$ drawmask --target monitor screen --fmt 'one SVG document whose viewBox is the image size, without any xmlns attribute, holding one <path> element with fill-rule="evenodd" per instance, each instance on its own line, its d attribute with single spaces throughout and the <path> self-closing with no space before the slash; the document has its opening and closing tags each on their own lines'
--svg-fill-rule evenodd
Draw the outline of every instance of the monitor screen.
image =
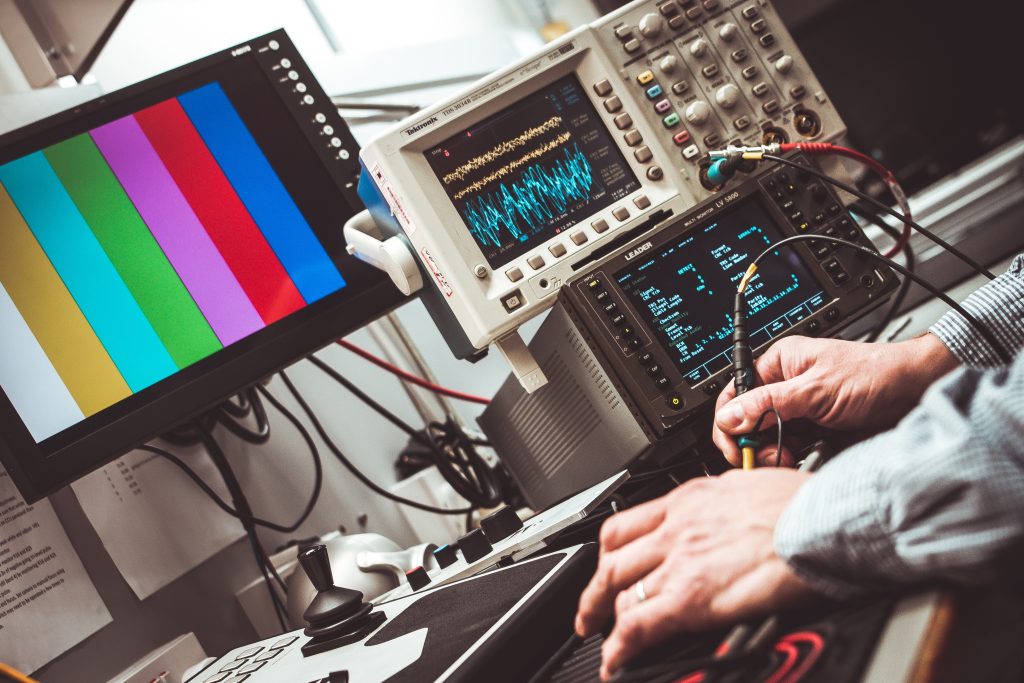
<svg viewBox="0 0 1024 683">
<path fill-rule="evenodd" d="M 387 310 L 400 298 L 385 276 L 345 254 L 341 227 L 359 208 L 352 186 L 358 170 L 355 141 L 284 35 L 280 32 L 144 83 L 0 139 L 0 454 L 26 495 L 49 491 L 217 402 Z"/>
<path fill-rule="evenodd" d="M 739 281 L 752 259 L 767 247 L 784 237 L 757 197 L 752 197 L 688 231 L 680 238 L 650 250 L 642 260 L 615 274 L 615 278 L 689 384 L 693 386 L 731 363 L 733 300 Z M 756 349 L 828 303 L 823 287 L 810 273 L 794 250 L 784 248 L 761 262 L 746 291 L 750 345 Z"/>
<path fill-rule="evenodd" d="M 640 188 L 637 180 L 574 74 L 569 74 L 424 152 L 428 163 L 492 268 L 499 267 Z"/>
</svg>

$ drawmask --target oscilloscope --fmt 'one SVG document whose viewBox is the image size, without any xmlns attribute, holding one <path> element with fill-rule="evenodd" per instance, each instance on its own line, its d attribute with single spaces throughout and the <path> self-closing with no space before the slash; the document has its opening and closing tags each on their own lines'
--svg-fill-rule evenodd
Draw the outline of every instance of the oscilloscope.
<svg viewBox="0 0 1024 683">
<path fill-rule="evenodd" d="M 345 227 L 350 251 L 386 270 L 407 294 L 423 285 L 423 299 L 456 357 L 474 359 L 494 343 L 504 354 L 526 390 L 533 390 L 547 381 L 516 332 L 521 324 L 551 306 L 565 282 L 596 267 L 612 252 L 723 190 L 701 175 L 707 151 L 722 145 L 804 140 L 834 140 L 846 132 L 843 123 L 768 0 L 639 0 L 546 46 L 544 50 L 482 80 L 458 96 L 417 114 L 370 142 L 359 155 L 364 169 L 358 190 L 385 242 L 369 237 L 374 229 L 364 214 Z"/>
</svg>

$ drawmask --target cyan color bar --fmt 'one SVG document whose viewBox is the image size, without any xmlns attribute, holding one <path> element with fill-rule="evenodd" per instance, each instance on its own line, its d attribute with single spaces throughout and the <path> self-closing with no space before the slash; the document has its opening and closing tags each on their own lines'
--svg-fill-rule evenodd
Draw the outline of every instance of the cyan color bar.
<svg viewBox="0 0 1024 683">
<path fill-rule="evenodd" d="M 132 391 L 137 392 L 177 372 L 178 368 L 51 167 L 41 151 L 0 166 L 0 179 L 27 224 Z"/>
<path fill-rule="evenodd" d="M 344 287 L 344 280 L 219 84 L 213 83 L 181 95 L 178 99 L 190 119 L 307 303 L 313 302 Z"/>
</svg>

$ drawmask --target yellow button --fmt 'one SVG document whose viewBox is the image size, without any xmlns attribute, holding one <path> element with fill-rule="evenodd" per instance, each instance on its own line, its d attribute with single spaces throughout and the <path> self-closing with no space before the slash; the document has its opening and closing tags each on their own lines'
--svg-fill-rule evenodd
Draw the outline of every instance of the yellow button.
<svg viewBox="0 0 1024 683">
<path fill-rule="evenodd" d="M 638 84 L 645 85 L 649 83 L 654 80 L 654 73 L 650 70 L 645 70 L 638 75 L 637 78 Z"/>
</svg>

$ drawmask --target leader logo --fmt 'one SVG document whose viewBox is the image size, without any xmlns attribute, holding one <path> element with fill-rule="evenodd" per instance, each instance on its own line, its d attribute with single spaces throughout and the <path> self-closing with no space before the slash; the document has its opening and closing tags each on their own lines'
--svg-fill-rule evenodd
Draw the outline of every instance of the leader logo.
<svg viewBox="0 0 1024 683">
<path fill-rule="evenodd" d="M 653 246 L 651 242 L 647 242 L 632 250 L 626 254 L 625 259 L 627 261 L 631 260 L 637 256 L 642 254 L 648 250 Z"/>
</svg>

